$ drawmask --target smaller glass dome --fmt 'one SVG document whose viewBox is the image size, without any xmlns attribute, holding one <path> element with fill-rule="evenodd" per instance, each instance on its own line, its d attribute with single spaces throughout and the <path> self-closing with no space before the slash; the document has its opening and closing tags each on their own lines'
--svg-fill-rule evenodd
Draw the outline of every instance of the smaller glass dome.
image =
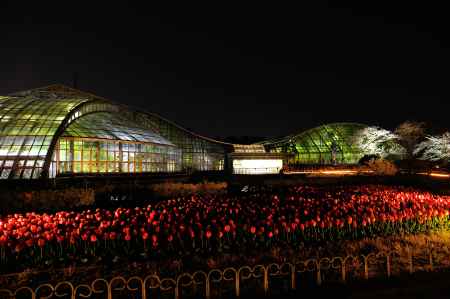
<svg viewBox="0 0 450 299">
<path fill-rule="evenodd" d="M 359 149 L 353 143 L 353 137 L 355 133 L 368 126 L 362 124 L 354 123 L 332 123 L 323 125 L 310 129 L 298 134 L 288 136 L 280 139 L 267 141 L 263 143 L 268 150 L 272 152 L 282 152 L 290 154 L 288 160 L 289 164 L 356 164 L 363 155 Z"/>
</svg>

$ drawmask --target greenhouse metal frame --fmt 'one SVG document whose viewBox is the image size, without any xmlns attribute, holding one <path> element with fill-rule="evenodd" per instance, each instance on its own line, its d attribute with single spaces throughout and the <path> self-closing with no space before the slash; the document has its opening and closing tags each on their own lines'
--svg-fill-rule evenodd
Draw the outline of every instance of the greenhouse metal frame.
<svg viewBox="0 0 450 299">
<path fill-rule="evenodd" d="M 333 123 L 322 125 L 302 132 L 298 134 L 291 135 L 278 139 L 274 139 L 262 142 L 268 152 L 286 153 L 287 165 L 308 164 L 356 164 L 363 155 L 363 154 L 355 145 L 352 139 L 356 132 L 368 126 L 357 123 Z"/>
<path fill-rule="evenodd" d="M 127 107 L 97 96 L 61 85 L 54 85 L 16 93 L 7 96 L 0 97 L 0 179 L 50 178 L 65 174 L 86 173 L 111 173 L 164 172 L 206 170 L 223 170 L 225 162 L 225 154 L 230 145 L 192 133 L 157 115 Z"/>
</svg>

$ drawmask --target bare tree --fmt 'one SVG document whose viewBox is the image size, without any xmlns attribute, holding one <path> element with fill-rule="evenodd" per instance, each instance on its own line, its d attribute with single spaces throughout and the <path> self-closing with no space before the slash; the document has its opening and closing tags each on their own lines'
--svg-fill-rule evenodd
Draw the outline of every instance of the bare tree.
<svg viewBox="0 0 450 299">
<path fill-rule="evenodd" d="M 406 121 L 398 126 L 394 132 L 397 137 L 396 142 L 404 148 L 406 156 L 405 158 L 409 160 L 413 159 L 415 156 L 415 150 L 417 145 L 424 139 L 425 135 L 425 123 L 421 122 L 414 122 Z"/>
</svg>

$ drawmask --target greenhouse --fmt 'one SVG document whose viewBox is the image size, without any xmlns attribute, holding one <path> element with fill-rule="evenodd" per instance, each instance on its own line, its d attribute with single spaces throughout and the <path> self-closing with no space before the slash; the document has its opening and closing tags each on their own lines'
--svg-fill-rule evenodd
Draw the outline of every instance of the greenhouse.
<svg viewBox="0 0 450 299">
<path fill-rule="evenodd" d="M 356 164 L 363 155 L 359 149 L 354 144 L 352 139 L 356 132 L 366 127 L 366 125 L 355 123 L 332 123 L 313 128 L 297 134 L 287 136 L 279 139 L 275 139 L 262 142 L 267 151 L 277 153 L 285 153 L 287 165 L 308 164 L 330 165 L 337 164 Z"/>
<path fill-rule="evenodd" d="M 158 115 L 145 111 L 134 109 L 94 95 L 61 85 L 53 85 L 47 87 L 15 93 L 7 96 L 0 96 L 0 178 L 7 179 L 50 178 L 79 175 L 102 175 L 152 173 L 169 173 L 178 172 L 189 173 L 197 171 L 227 171 L 234 174 L 254 174 L 279 173 L 284 166 L 300 165 L 321 165 L 356 164 L 363 155 L 353 143 L 354 134 L 367 126 L 355 123 L 334 123 L 324 125 L 278 139 L 273 139 L 250 145 L 244 145 L 225 143 L 196 134 Z"/>
<path fill-rule="evenodd" d="M 190 170 L 223 170 L 227 145 L 192 133 L 154 114 L 135 110 L 94 95 L 60 85 L 46 87 L 12 94 L 8 96 L 0 97 L 0 175 L 1 179 L 28 178 L 50 178 L 64 175 L 117 173 L 122 174 L 183 171 Z"/>
</svg>

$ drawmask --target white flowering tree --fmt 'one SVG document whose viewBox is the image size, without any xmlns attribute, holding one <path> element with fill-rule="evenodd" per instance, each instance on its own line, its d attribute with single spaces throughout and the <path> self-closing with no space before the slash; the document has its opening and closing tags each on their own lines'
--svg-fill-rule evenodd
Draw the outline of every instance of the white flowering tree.
<svg viewBox="0 0 450 299">
<path fill-rule="evenodd" d="M 440 136 L 427 136 L 425 141 L 418 144 L 414 151 L 414 154 L 419 156 L 420 154 L 420 159 L 432 161 L 441 161 L 450 162 L 450 132 L 446 132 Z"/>
<path fill-rule="evenodd" d="M 392 154 L 396 154 L 400 155 L 403 153 L 403 149 L 397 144 L 398 136 L 390 131 L 379 127 L 374 126 L 370 126 L 360 130 L 353 136 L 353 144 L 365 155 L 376 155 L 382 158 Z"/>
</svg>

